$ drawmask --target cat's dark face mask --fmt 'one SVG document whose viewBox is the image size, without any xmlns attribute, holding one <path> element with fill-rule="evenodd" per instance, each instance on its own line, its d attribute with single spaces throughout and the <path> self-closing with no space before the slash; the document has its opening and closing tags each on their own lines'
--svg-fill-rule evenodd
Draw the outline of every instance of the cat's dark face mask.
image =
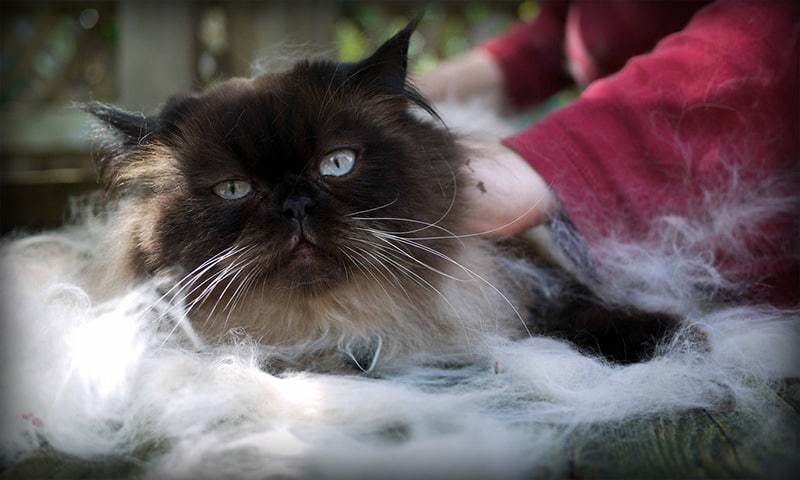
<svg viewBox="0 0 800 480">
<path fill-rule="evenodd" d="M 359 63 L 301 62 L 288 72 L 223 82 L 202 93 L 172 98 L 156 117 L 141 117 L 103 104 L 90 104 L 85 108 L 109 126 L 117 140 L 116 147 L 99 160 L 100 175 L 107 188 L 128 202 L 139 236 L 133 261 L 144 274 L 175 268 L 185 272 L 201 269 L 238 285 L 285 288 L 311 295 L 358 282 L 377 282 L 389 289 L 403 290 L 437 283 L 438 274 L 459 244 L 451 236 L 460 231 L 459 184 L 464 180 L 459 172 L 460 156 L 450 134 L 433 118 L 424 120 L 409 110 L 417 108 L 436 114 L 406 80 L 408 41 L 416 25 L 412 23 Z"/>
</svg>

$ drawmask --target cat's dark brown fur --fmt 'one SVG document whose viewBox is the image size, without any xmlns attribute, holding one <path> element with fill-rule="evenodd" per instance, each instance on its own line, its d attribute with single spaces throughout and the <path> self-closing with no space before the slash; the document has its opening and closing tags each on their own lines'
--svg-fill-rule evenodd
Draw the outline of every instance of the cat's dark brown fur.
<svg viewBox="0 0 800 480">
<path fill-rule="evenodd" d="M 408 357 L 418 353 L 456 353 L 482 332 L 518 337 L 526 333 L 519 312 L 533 311 L 537 320 L 531 324 L 542 333 L 555 332 L 618 361 L 631 361 L 650 355 L 652 344 L 676 326 L 670 317 L 604 307 L 588 289 L 557 267 L 552 271 L 562 293 L 555 299 L 540 294 L 533 283 L 511 278 L 502 269 L 503 250 L 485 240 L 462 236 L 465 211 L 461 193 L 467 185 L 462 166 L 465 154 L 434 115 L 425 121 L 411 109 L 433 110 L 406 80 L 407 50 L 413 23 L 380 47 L 372 56 L 358 63 L 301 62 L 287 72 L 226 81 L 201 93 L 172 98 L 155 117 L 136 115 L 99 103 L 85 107 L 112 130 L 116 142 L 99 161 L 100 176 L 110 195 L 119 198 L 120 262 L 134 281 L 163 274 L 178 274 L 196 326 L 210 334 L 222 334 L 232 327 L 242 327 L 265 343 L 297 348 L 292 359 L 323 356 L 328 349 L 353 353 L 378 337 L 385 358 Z M 356 152 L 353 170 L 339 178 L 320 175 L 320 159 L 339 148 Z M 609 344 L 631 335 L 637 344 L 620 354 L 595 343 L 607 339 L 585 331 L 605 331 L 613 318 L 637 326 L 612 335 Z M 245 197 L 231 200 L 215 194 L 215 187 L 227 181 L 244 181 L 253 188 Z M 235 252 L 215 263 L 208 262 L 221 252 Z M 493 315 L 494 326 L 484 326 Z"/>
</svg>

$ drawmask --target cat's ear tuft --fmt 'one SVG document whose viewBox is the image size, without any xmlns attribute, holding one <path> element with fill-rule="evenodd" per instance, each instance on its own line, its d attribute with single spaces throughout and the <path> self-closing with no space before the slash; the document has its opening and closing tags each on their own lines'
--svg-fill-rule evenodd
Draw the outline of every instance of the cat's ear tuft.
<svg viewBox="0 0 800 480">
<path fill-rule="evenodd" d="M 140 113 L 129 112 L 109 104 L 98 102 L 92 102 L 79 106 L 82 110 L 92 115 L 106 127 L 110 128 L 116 135 L 123 145 L 128 145 L 139 144 L 145 139 L 155 130 L 157 121 Z"/>
<path fill-rule="evenodd" d="M 359 77 L 366 78 L 379 83 L 395 91 L 402 91 L 406 81 L 408 62 L 408 52 L 410 39 L 422 17 L 420 13 L 408 25 L 384 43 L 369 57 L 361 61 L 354 66 Z"/>
</svg>

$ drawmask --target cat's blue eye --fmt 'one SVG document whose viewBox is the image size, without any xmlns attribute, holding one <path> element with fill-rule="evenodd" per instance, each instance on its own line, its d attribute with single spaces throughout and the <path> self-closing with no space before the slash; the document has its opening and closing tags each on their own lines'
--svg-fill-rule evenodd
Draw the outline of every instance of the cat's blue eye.
<svg viewBox="0 0 800 480">
<path fill-rule="evenodd" d="M 239 180 L 228 180 L 223 182 L 216 184 L 213 189 L 215 193 L 220 197 L 227 200 L 235 200 L 243 198 L 250 193 L 252 189 L 250 184 L 247 182 Z"/>
<path fill-rule="evenodd" d="M 337 177 L 345 175 L 353 169 L 356 158 L 356 152 L 350 149 L 339 149 L 327 154 L 322 160 L 319 167 L 321 176 L 335 176 Z"/>
</svg>

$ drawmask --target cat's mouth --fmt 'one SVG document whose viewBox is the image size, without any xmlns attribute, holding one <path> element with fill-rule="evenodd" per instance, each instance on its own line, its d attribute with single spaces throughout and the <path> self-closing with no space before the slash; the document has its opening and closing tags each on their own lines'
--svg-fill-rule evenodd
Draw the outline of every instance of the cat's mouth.
<svg viewBox="0 0 800 480">
<path fill-rule="evenodd" d="M 266 253 L 268 259 L 268 266 L 264 273 L 265 281 L 276 286 L 284 286 L 294 289 L 300 288 L 305 294 L 312 295 L 328 291 L 333 283 L 341 278 L 342 274 L 339 258 L 332 253 L 330 248 L 331 242 L 320 235 L 307 225 L 303 225 L 286 235 L 280 244 L 273 244 L 271 253 Z"/>
<path fill-rule="evenodd" d="M 319 248 L 315 244 L 308 240 L 304 238 L 296 242 L 294 246 L 291 250 L 291 254 L 294 260 L 309 260 L 316 256 L 319 252 Z"/>
<path fill-rule="evenodd" d="M 289 241 L 287 250 L 289 253 L 288 257 L 290 262 L 303 265 L 308 265 L 313 263 L 322 256 L 322 250 L 312 237 L 307 230 L 301 228 L 297 234 L 291 236 Z"/>
<path fill-rule="evenodd" d="M 327 290 L 335 275 L 335 269 L 330 257 L 319 244 L 307 235 L 300 234 L 292 237 L 288 243 L 283 267 L 284 279 L 289 280 L 294 288 L 300 288 L 307 294 L 313 295 Z"/>
</svg>

